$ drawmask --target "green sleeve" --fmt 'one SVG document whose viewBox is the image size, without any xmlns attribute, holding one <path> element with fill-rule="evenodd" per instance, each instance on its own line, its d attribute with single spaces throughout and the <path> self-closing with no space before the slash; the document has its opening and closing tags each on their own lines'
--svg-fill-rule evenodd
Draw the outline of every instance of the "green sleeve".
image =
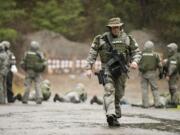
<svg viewBox="0 0 180 135">
<path fill-rule="evenodd" d="M 129 35 L 128 37 L 129 39 L 129 45 L 131 53 L 132 61 L 136 61 L 134 62 L 139 63 L 139 62 L 141 58 L 141 54 L 138 44 L 135 40 L 136 39 L 132 38 L 133 37 Z"/>
<path fill-rule="evenodd" d="M 97 58 L 99 49 L 99 45 L 100 37 L 102 36 L 99 35 L 95 37 L 92 43 L 89 53 L 87 58 L 87 62 L 86 69 L 91 69 Z"/>
</svg>

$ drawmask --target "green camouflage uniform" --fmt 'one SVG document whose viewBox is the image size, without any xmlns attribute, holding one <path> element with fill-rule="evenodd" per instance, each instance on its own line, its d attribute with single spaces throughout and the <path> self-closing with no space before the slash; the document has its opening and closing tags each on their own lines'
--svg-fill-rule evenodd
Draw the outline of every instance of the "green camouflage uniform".
<svg viewBox="0 0 180 135">
<path fill-rule="evenodd" d="M 44 102 L 45 101 L 46 101 L 50 98 L 51 94 L 51 85 L 49 81 L 50 80 L 44 80 L 41 84 L 41 89 Z"/>
<path fill-rule="evenodd" d="M 13 53 L 11 52 L 10 47 L 11 46 L 10 42 L 6 41 L 3 41 L 2 43 L 5 47 L 5 51 L 8 56 L 7 63 L 7 72 L 6 81 L 7 97 L 9 103 L 15 102 L 14 101 L 14 94 L 12 89 L 13 81 L 13 74 L 12 69 L 14 65 L 14 69 L 15 67 L 17 71 L 16 64 L 16 59 Z"/>
<path fill-rule="evenodd" d="M 142 97 L 142 103 L 145 108 L 149 107 L 148 89 L 149 84 L 150 85 L 154 99 L 155 108 L 156 107 L 160 107 L 159 96 L 157 82 L 157 71 L 158 67 L 160 70 L 162 67 L 160 60 L 160 59 L 159 55 L 155 52 L 153 51 L 154 45 L 154 43 L 150 41 L 147 41 L 144 46 L 144 50 L 143 50 L 141 59 L 139 63 L 139 68 L 141 77 L 141 81 Z"/>
<path fill-rule="evenodd" d="M 109 46 L 106 40 L 104 40 L 104 37 L 107 36 L 110 38 L 113 46 L 113 49 L 117 50 L 118 53 L 123 53 L 126 58 L 127 63 L 128 63 L 130 58 L 134 61 L 138 63 L 138 62 L 140 58 L 140 52 L 138 46 L 138 45 L 134 39 L 132 39 L 132 37 L 128 35 L 122 30 L 117 37 L 113 37 L 111 33 L 112 32 L 107 32 L 101 35 L 96 36 L 93 41 L 90 50 L 89 54 L 87 58 L 87 64 L 86 69 L 92 69 L 92 67 L 95 62 L 98 55 L 100 55 L 100 59 L 102 64 L 102 69 L 105 69 L 106 83 L 104 87 L 104 98 L 103 96 L 104 102 L 104 107 L 106 114 L 107 117 L 111 115 L 113 115 L 120 119 L 121 115 L 121 110 L 119 105 L 120 101 L 124 94 L 125 84 L 127 76 L 123 73 L 118 77 L 114 78 L 111 74 L 107 66 L 107 62 L 111 59 L 111 55 L 109 53 Z M 122 26 L 123 24 L 124 23 L 120 23 L 120 18 L 112 18 L 107 26 L 109 27 L 118 26 Z M 113 21 L 117 22 L 117 24 L 113 25 Z M 112 26 L 111 24 L 112 21 Z"/>
<path fill-rule="evenodd" d="M 21 63 L 22 68 L 25 70 L 26 74 L 25 83 L 24 82 L 25 88 L 25 90 L 22 101 L 23 103 L 27 103 L 28 101 L 30 91 L 32 83 L 34 82 L 36 94 L 36 103 L 39 104 L 42 102 L 42 94 L 40 89 L 41 77 L 41 73 L 43 72 L 46 65 L 45 59 L 42 52 L 39 51 L 39 43 L 35 41 L 32 41 L 30 50 L 26 52 L 24 57 Z M 38 60 L 38 64 L 37 62 Z"/>
<path fill-rule="evenodd" d="M 169 55 L 168 59 L 167 64 L 168 71 L 167 76 L 169 76 L 169 80 L 168 82 L 169 86 L 169 90 L 171 97 L 171 102 L 174 104 L 176 104 L 175 101 L 176 94 L 178 86 L 177 83 L 179 78 L 178 67 L 179 69 L 178 63 L 179 65 L 179 56 L 177 52 L 177 44 L 173 43 L 169 43 L 171 44 L 167 45 L 168 51 L 168 57 Z"/>
<path fill-rule="evenodd" d="M 7 93 L 6 88 L 6 84 L 5 80 L 6 82 L 7 68 L 8 57 L 4 49 L 4 47 L 2 43 L 0 43 L 0 104 L 4 104 L 7 103 Z"/>
<path fill-rule="evenodd" d="M 43 82 L 42 80 L 40 87 L 42 95 L 42 99 L 43 101 L 47 101 L 50 97 L 51 95 L 50 84 L 49 80 L 44 80 Z M 33 90 L 31 94 L 30 92 L 29 100 L 32 101 L 36 101 L 36 92 L 34 91 Z"/>
<path fill-rule="evenodd" d="M 61 97 L 60 95 L 56 94 L 55 95 L 54 100 L 56 103 L 56 99 L 57 100 L 61 102 L 65 102 L 80 103 L 85 102 L 87 99 L 87 93 L 83 84 L 79 83 L 78 83 L 76 87 L 72 90 L 67 92 L 64 96 Z"/>
</svg>

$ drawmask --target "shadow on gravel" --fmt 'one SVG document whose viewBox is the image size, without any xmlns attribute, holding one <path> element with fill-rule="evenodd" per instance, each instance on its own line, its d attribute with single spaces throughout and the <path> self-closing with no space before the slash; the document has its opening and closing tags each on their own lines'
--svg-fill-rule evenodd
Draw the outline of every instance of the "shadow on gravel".
<svg viewBox="0 0 180 135">
<path fill-rule="evenodd" d="M 147 118 L 150 119 L 160 121 L 160 123 L 141 123 L 135 124 L 137 123 L 133 124 L 122 124 L 121 127 L 135 128 L 148 129 L 154 129 L 162 131 L 175 132 L 180 132 L 180 121 L 174 120 L 163 119 L 151 117 L 152 116 L 142 115 L 126 115 L 124 116 L 131 117 Z"/>
</svg>

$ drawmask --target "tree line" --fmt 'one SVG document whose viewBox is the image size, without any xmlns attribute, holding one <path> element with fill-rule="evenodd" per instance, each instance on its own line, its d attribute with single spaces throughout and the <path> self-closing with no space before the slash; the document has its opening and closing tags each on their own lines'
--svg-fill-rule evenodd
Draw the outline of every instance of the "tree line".
<svg viewBox="0 0 180 135">
<path fill-rule="evenodd" d="M 156 35 L 166 43 L 171 42 L 175 42 L 180 44 L 180 0 L 4 0 L 0 0 L 0 40 L 9 40 L 13 42 L 16 42 L 25 34 L 43 29 L 47 29 L 64 35 L 68 38 L 75 41 L 86 41 L 91 38 L 95 35 L 102 32 L 106 29 L 105 25 L 106 25 L 109 18 L 118 16 L 122 19 L 125 24 L 124 28 L 128 31 L 135 29 L 150 29 L 155 31 Z"/>
</svg>

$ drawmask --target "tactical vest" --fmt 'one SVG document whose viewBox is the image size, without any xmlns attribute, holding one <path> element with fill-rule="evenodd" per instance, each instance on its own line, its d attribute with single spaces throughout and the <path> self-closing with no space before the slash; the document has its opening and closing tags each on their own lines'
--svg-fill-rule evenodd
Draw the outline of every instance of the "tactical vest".
<svg viewBox="0 0 180 135">
<path fill-rule="evenodd" d="M 111 43 L 112 42 L 113 49 L 117 50 L 118 53 L 120 54 L 120 53 L 124 54 L 124 55 L 126 59 L 129 52 L 129 46 L 126 42 L 126 38 L 128 37 L 124 32 L 123 34 L 119 36 L 116 38 L 110 38 L 112 39 Z M 99 51 L 101 62 L 105 64 L 106 63 L 111 59 L 110 52 L 109 54 L 110 47 L 104 37 L 106 36 L 110 36 L 110 33 L 106 33 L 101 36 L 103 37 L 100 37 L 99 42 Z"/>
<path fill-rule="evenodd" d="M 152 71 L 156 70 L 156 69 L 158 66 L 158 55 L 152 52 L 145 52 L 145 50 L 142 54 L 142 57 L 139 63 L 139 70 L 144 73 L 148 71 Z"/>
<path fill-rule="evenodd" d="M 38 53 L 30 51 L 29 50 L 26 54 L 24 61 L 25 65 L 25 68 L 28 70 L 34 70 L 36 72 L 43 72 L 45 68 L 44 61 Z"/>
</svg>

